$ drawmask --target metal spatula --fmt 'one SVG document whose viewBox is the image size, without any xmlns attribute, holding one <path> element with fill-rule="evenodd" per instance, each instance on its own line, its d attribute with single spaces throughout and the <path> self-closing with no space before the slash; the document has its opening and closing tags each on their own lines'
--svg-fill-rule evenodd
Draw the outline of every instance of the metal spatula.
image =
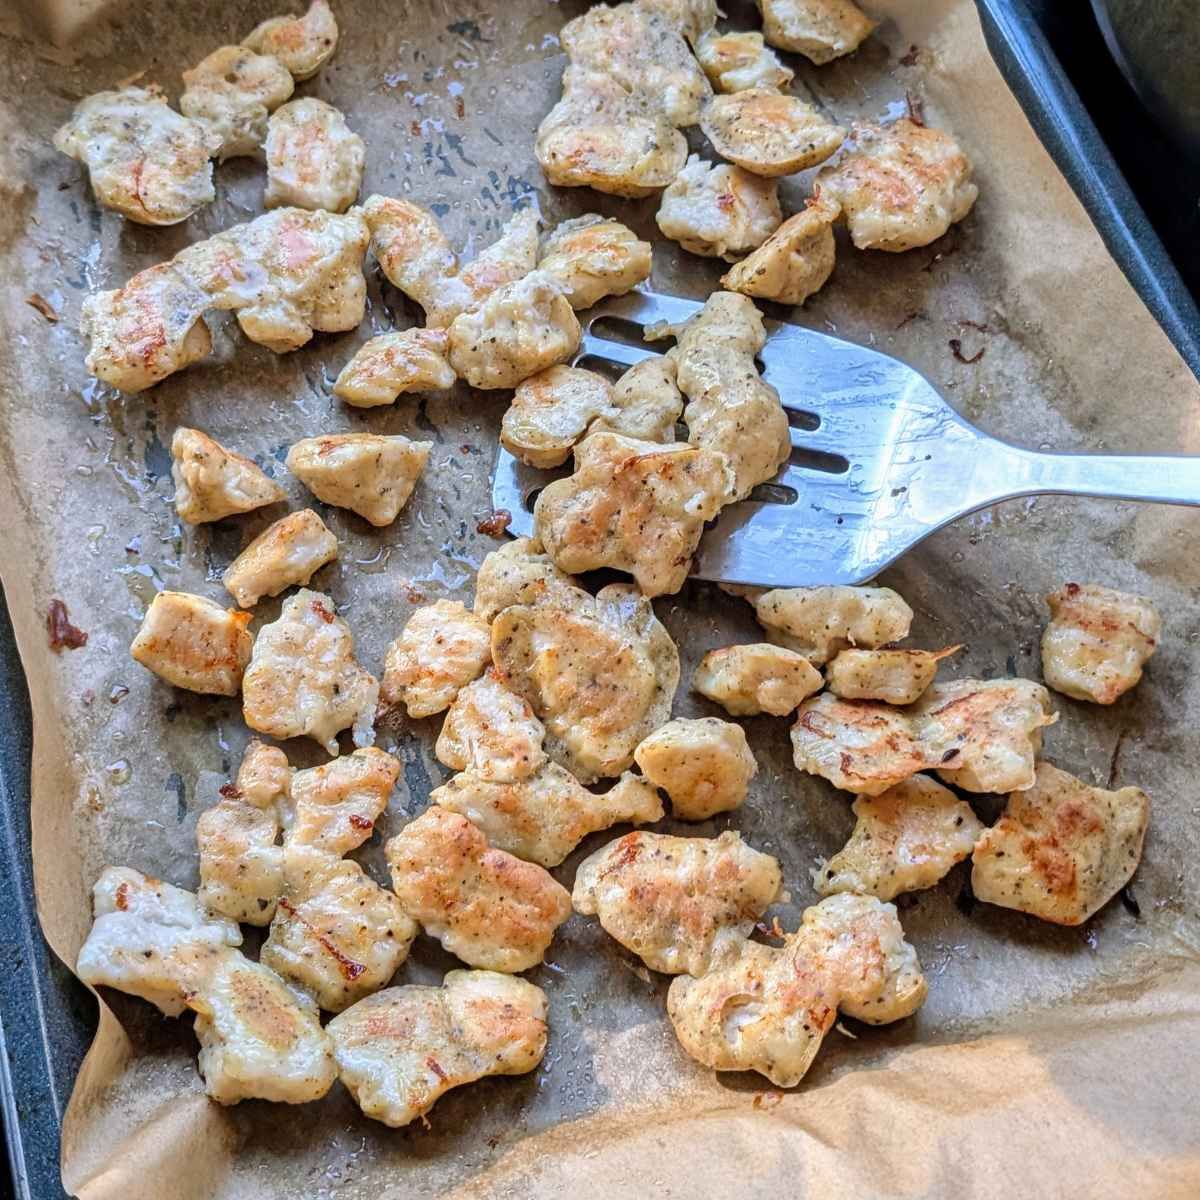
<svg viewBox="0 0 1200 1200">
<path fill-rule="evenodd" d="M 879 352 L 791 324 L 766 321 L 769 339 L 761 355 L 763 377 L 778 390 L 791 427 L 792 457 L 773 482 L 757 488 L 748 500 L 726 507 L 702 539 L 691 573 L 707 580 L 778 587 L 863 583 L 940 527 L 972 511 L 1017 496 L 1054 493 L 1200 506 L 1200 456 L 1138 456 L 1039 453 L 988 437 L 958 415 L 919 372 Z M 642 328 L 660 321 L 680 323 L 700 310 L 700 303 L 637 291 L 591 309 L 576 364 L 612 374 L 669 347 L 670 342 L 641 343 Z M 512 513 L 511 533 L 531 535 L 533 501 L 549 480 L 570 472 L 569 464 L 554 474 L 526 467 L 501 449 L 494 476 L 494 507 Z"/>
</svg>

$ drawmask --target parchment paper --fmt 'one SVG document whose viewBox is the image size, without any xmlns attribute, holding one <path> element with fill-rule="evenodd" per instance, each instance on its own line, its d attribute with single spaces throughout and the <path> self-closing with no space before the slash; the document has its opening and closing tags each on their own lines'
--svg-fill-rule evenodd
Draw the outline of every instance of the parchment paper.
<svg viewBox="0 0 1200 1200">
<path fill-rule="evenodd" d="M 666 987 L 588 921 L 573 916 L 531 978 L 550 993 L 552 1041 L 538 1072 L 450 1092 L 422 1123 L 394 1132 L 363 1118 L 339 1084 L 319 1105 L 218 1107 L 203 1096 L 189 1020 L 166 1021 L 142 1003 L 109 993 L 62 1130 L 65 1187 L 88 1200 L 455 1196 L 679 1196 L 1194 1197 L 1200 1193 L 1200 1015 L 1197 856 L 1200 685 L 1194 672 L 1200 518 L 1187 510 L 1036 499 L 966 520 L 923 545 L 886 576 L 917 609 L 913 645 L 969 644 L 950 674 L 1037 676 L 1043 594 L 1070 578 L 1095 580 L 1150 595 L 1166 617 L 1166 635 L 1142 685 L 1108 711 L 1057 697 L 1062 720 L 1047 736 L 1046 756 L 1091 782 L 1142 785 L 1153 796 L 1153 822 L 1134 889 L 1141 916 L 1115 901 L 1083 929 L 1061 929 L 965 899 L 965 870 L 902 903 L 902 919 L 931 980 L 930 1000 L 914 1019 L 880 1030 L 842 1022 L 800 1089 L 781 1095 L 755 1075 L 714 1076 L 682 1055 L 662 1011 Z M 0 236 L 5 256 L 0 564 L 34 697 L 34 862 L 42 923 L 53 949 L 71 963 L 89 925 L 89 887 L 104 863 L 130 864 L 187 887 L 196 885 L 195 821 L 236 767 L 247 736 L 235 702 L 175 692 L 131 662 L 126 649 L 155 588 L 180 588 L 223 599 L 219 571 L 281 508 L 192 530 L 174 520 L 166 445 L 178 424 L 196 425 L 275 471 L 296 507 L 313 501 L 280 465 L 288 443 L 315 433 L 361 428 L 429 437 L 437 443 L 427 475 L 395 525 L 376 532 L 345 511 L 317 506 L 342 541 L 341 559 L 316 576 L 347 616 L 370 669 L 418 602 L 470 595 L 474 569 L 495 543 L 474 528 L 489 513 L 488 480 L 504 398 L 467 392 L 360 413 L 331 397 L 330 380 L 366 336 L 414 318 L 374 271 L 365 328 L 279 358 L 230 332 L 217 338 L 217 364 L 188 370 L 138 398 L 121 396 L 87 378 L 77 324 L 81 298 L 261 210 L 262 169 L 243 160 L 218 169 L 218 202 L 176 229 L 140 229 L 94 207 L 80 167 L 52 151 L 48 138 L 78 98 L 142 71 L 177 93 L 179 71 L 279 8 L 268 0 L 121 7 L 118 25 L 78 38 L 68 55 L 14 35 L 0 42 Z M 907 93 L 958 134 L 976 162 L 982 196 L 973 215 L 935 246 L 902 255 L 855 253 L 843 242 L 834 279 L 795 320 L 880 346 L 917 366 L 988 431 L 1038 447 L 1200 452 L 1198 386 L 1123 278 L 996 73 L 967 0 L 874 0 L 883 27 L 852 61 L 799 70 L 797 86 L 842 118 L 896 114 Z M 653 235 L 654 205 L 547 189 L 532 159 L 532 130 L 557 96 L 562 60 L 554 34 L 582 2 L 340 4 L 342 45 L 319 79 L 298 89 L 339 105 L 369 144 L 365 187 L 433 204 L 458 243 L 486 244 L 517 201 L 532 194 L 551 221 L 595 207 Z M 742 811 L 686 831 L 706 835 L 730 825 L 783 861 L 792 902 L 778 911 L 788 928 L 812 899 L 808 868 L 840 846 L 852 823 L 847 797 L 791 769 L 784 720 L 746 721 L 761 772 Z M 655 605 L 682 649 L 685 682 L 704 650 L 756 635 L 746 607 L 701 584 Z M 401 785 L 363 861 L 382 880 L 380 844 L 420 810 L 445 772 L 431 757 L 438 719 L 388 726 L 380 743 L 404 761 Z M 654 287 L 702 297 L 721 267 L 656 244 Z M 43 618 L 53 596 L 90 635 L 84 650 L 50 653 Z M 421 937 L 399 981 L 436 982 L 452 960 Z M 577 861 L 610 835 L 597 835 L 557 873 L 569 887 Z M 715 712 L 683 688 L 677 713 Z M 26 302 L 38 292 L 61 317 L 53 324 Z M 316 761 L 310 746 L 290 745 L 295 762 Z M 808 181 L 786 185 L 793 205 Z M 738 5 L 735 25 L 758 26 Z"/>
</svg>

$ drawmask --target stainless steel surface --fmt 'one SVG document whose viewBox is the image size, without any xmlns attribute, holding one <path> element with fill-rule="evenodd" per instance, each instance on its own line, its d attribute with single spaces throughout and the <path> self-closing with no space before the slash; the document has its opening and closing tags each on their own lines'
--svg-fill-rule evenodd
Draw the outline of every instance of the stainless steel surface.
<svg viewBox="0 0 1200 1200">
<path fill-rule="evenodd" d="M 1200 456 L 1058 454 L 1033 451 L 990 437 L 962 418 L 918 371 L 880 352 L 789 323 L 767 321 L 768 341 L 761 355 L 763 377 L 777 389 L 791 425 L 792 455 L 773 483 L 756 490 L 749 500 L 728 506 L 705 533 L 692 567 L 694 577 L 721 582 L 781 587 L 864 583 L 935 531 L 969 513 L 1006 500 L 1038 494 L 1061 494 L 1200 506 Z M 648 292 L 635 292 L 591 309 L 576 362 L 628 365 L 664 351 L 670 343 L 635 344 L 642 328 L 661 321 L 679 323 L 700 310 L 700 303 Z M 501 447 L 494 472 L 493 505 L 513 514 L 509 532 L 526 537 L 533 533 L 532 506 L 541 488 L 556 475 L 526 467 Z"/>
</svg>

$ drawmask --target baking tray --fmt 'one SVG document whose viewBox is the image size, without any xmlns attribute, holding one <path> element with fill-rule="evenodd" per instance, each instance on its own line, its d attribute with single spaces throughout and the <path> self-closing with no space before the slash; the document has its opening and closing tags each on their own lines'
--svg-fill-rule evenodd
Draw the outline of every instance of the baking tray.
<svg viewBox="0 0 1200 1200">
<path fill-rule="evenodd" d="M 0 973 L 0 1092 L 15 1196 L 43 1200 L 62 1195 L 58 1164 L 60 1122 L 71 1085 L 95 1026 L 95 1003 L 89 994 L 49 951 L 41 935 L 32 894 L 29 809 L 30 719 L 27 691 L 8 620 L 7 608 L 0 594 L 0 709 L 6 718 L 0 726 L 0 900 L 8 917 L 2 944 L 8 969 Z M 1000 69 L 1042 141 L 1084 205 L 1113 256 L 1194 372 L 1200 375 L 1200 313 L 1040 32 L 1034 10 L 1017 0 L 977 0 L 988 44 Z"/>
</svg>

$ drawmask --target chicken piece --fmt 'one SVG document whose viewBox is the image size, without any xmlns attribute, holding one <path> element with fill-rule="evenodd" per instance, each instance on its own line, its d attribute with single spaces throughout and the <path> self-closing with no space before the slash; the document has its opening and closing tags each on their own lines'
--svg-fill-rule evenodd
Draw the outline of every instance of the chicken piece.
<svg viewBox="0 0 1200 1200">
<path fill-rule="evenodd" d="M 545 730 L 527 701 L 507 687 L 495 669 L 489 668 L 483 676 L 461 689 L 451 705 L 435 746 L 435 754 L 439 761 L 456 770 L 465 770 L 491 781 L 510 782 L 529 778 L 546 760 L 543 744 Z"/>
<path fill-rule="evenodd" d="M 715 0 L 638 0 L 639 5 L 646 10 L 656 13 L 674 27 L 693 45 L 708 31 L 712 29 L 721 14 Z"/>
<path fill-rule="evenodd" d="M 536 269 L 552 276 L 561 286 L 572 309 L 587 309 L 605 297 L 623 295 L 651 275 L 651 244 L 637 238 L 634 232 L 620 222 L 592 213 L 560 223 L 542 242 Z"/>
<path fill-rule="evenodd" d="M 338 1013 L 387 983 L 404 960 L 417 933 L 417 926 L 405 913 L 396 896 L 373 881 L 358 863 L 309 849 L 288 849 L 288 856 L 305 860 L 294 871 L 301 888 L 289 887 L 288 894 L 281 897 L 267 939 L 262 948 L 260 961 L 313 998 L 322 1009 Z M 293 884 L 293 870 L 289 861 L 289 884 Z"/>
<path fill-rule="evenodd" d="M 819 586 L 809 588 L 775 589 L 760 593 L 750 598 L 759 622 L 767 631 L 770 641 L 796 651 L 817 666 L 824 664 L 843 650 L 852 647 L 877 648 L 903 639 L 908 635 L 914 613 L 900 595 L 889 588 L 833 586 Z"/>
<path fill-rule="evenodd" d="M 211 973 L 223 949 L 240 945 L 243 937 L 235 922 L 207 911 L 193 894 L 130 868 L 106 867 L 93 887 L 94 923 L 78 955 L 75 972 L 85 984 L 109 986 L 149 1001 L 170 1017 L 180 1015 L 194 992 Z"/>
<path fill-rule="evenodd" d="M 763 35 L 757 31 L 729 32 L 720 33 L 710 28 L 695 44 L 696 56 L 715 90 L 722 93 L 734 93 L 752 88 L 780 90 L 787 89 L 794 77 L 794 72 L 782 64 L 777 56 L 764 45 Z"/>
<path fill-rule="evenodd" d="M 401 1127 L 424 1115 L 444 1092 L 488 1075 L 513 1075 L 531 1072 L 541 1061 L 547 1041 L 547 999 L 541 989 L 524 980 L 493 972 L 456 970 L 447 973 L 441 987 L 409 985 L 387 989 L 360 1002 L 331 1021 L 327 1030 L 333 1042 L 340 1078 L 366 1115 L 393 1127 Z"/>
<path fill-rule="evenodd" d="M 269 925 L 283 889 L 283 848 L 276 844 L 282 827 L 282 815 L 289 802 L 292 771 L 282 751 L 253 739 L 245 751 L 235 784 L 221 788 L 222 800 L 201 814 L 196 824 L 200 876 L 199 901 L 210 910 L 246 924 Z"/>
<path fill-rule="evenodd" d="M 342 213 L 353 204 L 361 187 L 365 158 L 365 148 L 362 138 L 351 130 L 340 110 L 319 99 L 303 98 L 283 105 L 269 117 L 265 144 L 267 175 L 264 208 L 286 206 Z"/>
<path fill-rule="evenodd" d="M 753 1069 L 779 1087 L 794 1087 L 805 1076 L 840 1008 L 849 1014 L 876 1023 L 901 1019 L 917 1010 L 928 991 L 913 948 L 905 940 L 894 906 L 869 897 L 836 895 L 805 911 L 800 928 L 779 948 L 743 941 L 738 956 L 727 958 L 699 979 L 683 975 L 671 982 L 667 1000 L 668 1015 L 684 1050 L 696 1060 L 718 1071 Z"/>
<path fill-rule="evenodd" d="M 251 608 L 264 596 L 274 596 L 294 585 L 307 586 L 316 571 L 338 556 L 338 539 L 313 510 L 306 509 L 289 514 L 275 522 L 249 543 L 222 575 L 223 584 L 242 608 Z"/>
<path fill-rule="evenodd" d="M 70 120 L 53 135 L 54 148 L 85 165 L 97 202 L 140 224 L 159 226 L 178 224 L 215 199 L 210 158 L 218 147 L 207 126 L 174 112 L 156 90 L 130 87 L 90 95 L 77 105 Z"/>
<path fill-rule="evenodd" d="M 286 500 L 287 493 L 278 483 L 271 479 L 251 460 L 227 449 L 199 430 L 179 426 L 171 439 L 172 475 L 176 490 L 174 500 L 176 511 L 181 520 L 194 524 L 209 522 Z"/>
<path fill-rule="evenodd" d="M 569 65 L 563 75 L 563 96 L 538 126 L 534 152 L 549 184 L 564 187 L 589 186 L 603 193 L 631 198 L 646 197 L 667 186 L 683 166 L 688 154 L 687 140 L 665 116 L 655 98 L 629 92 L 603 72 L 582 69 Z"/>
<path fill-rule="evenodd" d="M 545 486 L 534 507 L 534 531 L 558 567 L 570 573 L 608 567 L 630 573 L 647 597 L 677 592 L 684 583 L 704 527 L 732 497 L 733 476 L 724 454 L 685 443 L 648 443 L 602 431 L 588 437 L 575 448 L 575 473 Z"/>
<path fill-rule="evenodd" d="M 513 855 L 548 868 L 559 865 L 587 835 L 619 823 L 646 824 L 663 819 L 664 810 L 655 787 L 628 772 L 608 792 L 598 795 L 588 791 L 566 769 L 547 761 L 530 777 L 513 782 L 487 780 L 469 771 L 458 774 L 430 794 L 430 802 L 467 818 L 483 832 L 490 844 Z"/>
<path fill-rule="evenodd" d="M 779 861 L 744 844 L 739 833 L 726 831 L 716 838 L 684 838 L 638 831 L 615 840 L 586 858 L 577 871 L 572 899 L 575 910 L 584 915 L 598 915 L 602 928 L 621 944 L 638 955 L 651 969 L 668 974 L 703 975 L 743 942 L 767 908 L 782 896 L 782 874 Z"/>
<path fill-rule="evenodd" d="M 174 686 L 201 693 L 233 696 L 237 694 L 252 653 L 253 639 L 247 627 L 251 620 L 250 614 L 225 609 L 212 600 L 184 592 L 164 591 L 155 594 L 129 651 L 135 660 Z"/>
<path fill-rule="evenodd" d="M 184 89 L 179 102 L 181 113 L 205 125 L 218 157 L 223 161 L 233 157 L 257 155 L 266 137 L 269 114 L 290 98 L 294 90 L 293 78 L 285 66 L 274 56 L 259 54 L 243 46 L 225 45 L 214 51 L 194 67 L 183 72 Z"/>
<path fill-rule="evenodd" d="M 570 608 L 581 602 L 585 604 L 592 604 L 591 596 L 580 587 L 575 579 L 557 568 L 536 539 L 519 538 L 488 554 L 481 565 L 476 578 L 475 614 L 490 623 L 500 611 L 514 605 L 532 606 L 544 603 Z"/>
<path fill-rule="evenodd" d="M 551 275 L 535 270 L 521 279 L 496 289 L 481 305 L 457 316 L 450 325 L 448 359 L 455 372 L 471 386 L 480 389 L 514 388 L 524 379 L 571 357 L 582 338 L 579 323 L 559 284 Z"/>
<path fill-rule="evenodd" d="M 1042 636 L 1043 678 L 1052 689 L 1074 698 L 1109 705 L 1139 682 L 1143 667 L 1157 648 L 1163 623 L 1159 614 L 1148 599 L 1094 584 L 1067 583 L 1060 591 L 1047 597 L 1052 617 Z"/>
<path fill-rule="evenodd" d="M 776 390 L 759 377 L 755 357 L 767 341 L 762 316 L 751 300 L 731 292 L 714 292 L 701 311 L 680 326 L 649 326 L 645 335 L 651 339 L 674 335 L 678 343 L 668 354 L 676 363 L 678 385 L 689 401 L 683 415 L 692 445 L 725 454 L 735 474 L 734 499 L 744 499 L 757 484 L 771 480 L 792 451 L 787 419 Z"/>
<path fill-rule="evenodd" d="M 1012 793 L 997 824 L 984 831 L 973 852 L 972 892 L 980 900 L 1027 913 L 1048 921 L 1068 926 L 1083 924 L 1130 881 L 1139 864 L 1149 817 L 1150 798 L 1136 786 L 1110 791 L 1091 786 L 1046 762 L 1040 762 L 1033 788 Z"/>
<path fill-rule="evenodd" d="M 767 178 L 789 175 L 823 162 L 834 154 L 845 140 L 846 131 L 828 120 L 810 104 L 793 95 L 762 88 L 751 88 L 731 94 L 715 96 L 705 107 L 700 120 L 701 128 L 719 155 L 747 171 Z"/>
<path fill-rule="evenodd" d="M 757 772 L 757 765 L 741 726 L 715 718 L 684 719 L 676 718 L 656 730 L 636 747 L 634 758 L 646 778 L 666 791 L 671 799 L 674 817 L 684 820 L 706 820 L 718 813 L 735 810 L 745 801 L 750 781 Z"/>
<path fill-rule="evenodd" d="M 444 330 L 420 328 L 388 333 L 372 338 L 360 348 L 339 374 L 333 389 L 335 394 L 355 407 L 370 407 L 391 404 L 403 393 L 447 390 L 453 387 L 457 378 L 447 359 L 448 336 Z"/>
<path fill-rule="evenodd" d="M 207 295 L 182 271 L 169 262 L 140 271 L 119 289 L 93 293 L 82 300 L 80 330 L 89 347 L 84 364 L 89 372 L 103 382 L 130 394 L 139 392 L 208 355 L 212 347 L 211 334 L 202 316 L 210 304 Z"/>
<path fill-rule="evenodd" d="M 479 677 L 491 661 L 489 624 L 459 602 L 442 599 L 414 611 L 399 637 L 392 642 L 387 651 L 381 689 L 381 702 L 391 706 L 403 704 L 409 716 L 417 719 L 431 716 L 448 708 L 463 687 Z"/>
<path fill-rule="evenodd" d="M 401 435 L 380 435 L 368 433 L 345 433 L 303 439 L 290 446 L 286 461 L 287 468 L 321 501 L 356 512 L 373 526 L 382 527 L 391 524 L 409 499 L 426 465 L 433 443 L 411 440 Z"/>
<path fill-rule="evenodd" d="M 472 966 L 509 973 L 521 972 L 540 963 L 557 929 L 571 913 L 570 895 L 541 867 L 489 846 L 485 835 L 466 818 L 434 805 L 388 842 L 385 849 L 394 889 L 405 911 L 448 950 Z"/>
<path fill-rule="evenodd" d="M 877 700 L 900 706 L 913 703 L 925 692 L 935 678 L 939 661 L 963 649 L 960 644 L 937 651 L 894 649 L 879 649 L 871 650 L 849 649 L 840 651 L 828 664 L 826 676 L 828 689 L 840 698 L 850 700 Z"/>
<path fill-rule="evenodd" d="M 378 681 L 355 661 L 353 636 L 347 623 L 337 615 L 330 597 L 303 588 L 285 601 L 278 619 L 260 629 L 251 660 L 242 682 L 244 720 L 251 729 L 279 739 L 302 736 L 313 737 L 331 756 L 339 753 L 337 733 L 351 725 L 356 746 L 369 746 L 374 740 L 373 726 L 378 697 Z M 235 614 L 248 622 L 250 614 Z"/>
<path fill-rule="evenodd" d="M 823 677 L 803 656 L 785 648 L 765 643 L 732 646 L 707 652 L 693 676 L 693 689 L 719 704 L 732 715 L 743 716 L 764 713 L 780 716 L 792 713 L 802 701 L 822 689 Z"/>
<path fill-rule="evenodd" d="M 226 949 L 200 993 L 188 1000 L 196 1013 L 195 1030 L 200 1046 L 198 1065 L 208 1096 L 226 1106 L 246 1099 L 259 1099 L 296 1104 L 318 1099 L 328 1091 L 337 1076 L 332 1041 L 321 1026 L 316 1006 L 266 966 L 246 959 L 240 952 Z"/>
<path fill-rule="evenodd" d="M 666 357 L 655 357 L 642 360 L 624 372 L 612 387 L 610 410 L 594 419 L 588 429 L 588 433 L 609 432 L 643 442 L 668 443 L 676 441 L 675 426 L 683 410 L 683 398 L 676 382 L 676 368 L 673 360 Z"/>
<path fill-rule="evenodd" d="M 528 703 L 545 724 L 547 753 L 584 783 L 617 776 L 632 765 L 634 748 L 668 719 L 679 676 L 679 655 L 669 633 L 656 619 L 650 602 L 632 586 L 615 584 L 604 588 L 593 598 L 586 594 L 505 608 L 492 622 L 492 654 L 500 679 Z"/>
<path fill-rule="evenodd" d="M 502 288 L 517 283 L 537 268 L 540 218 L 534 207 L 528 206 L 515 212 L 502 229 L 497 240 L 481 252 L 459 272 L 458 280 L 465 293 L 462 299 L 451 305 L 444 304 L 436 313 L 426 313 L 430 324 L 448 327 L 460 313 L 473 310 Z"/>
<path fill-rule="evenodd" d="M 290 789 L 290 801 L 283 813 L 289 854 L 304 846 L 328 855 L 342 856 L 359 847 L 372 836 L 375 823 L 386 810 L 401 769 L 398 759 L 375 747 L 367 747 L 319 766 L 294 773 Z"/>
<path fill-rule="evenodd" d="M 520 461 L 539 468 L 550 468 L 560 465 L 570 456 L 571 449 L 585 434 L 594 419 L 612 409 L 612 386 L 603 376 L 588 370 L 558 365 L 525 379 L 517 386 L 512 404 L 504 415 L 501 426 L 501 442 Z"/>
<path fill-rule="evenodd" d="M 818 174 L 815 186 L 842 208 L 855 247 L 899 252 L 930 244 L 969 213 L 978 195 L 978 188 L 971 180 L 973 165 L 950 134 L 902 119 L 889 126 L 855 126 L 853 150 Z"/>
<path fill-rule="evenodd" d="M 763 243 L 780 224 L 782 216 L 775 182 L 752 174 L 736 166 L 709 163 L 693 154 L 684 168 L 663 194 L 656 221 L 663 234 L 693 253 L 732 261 Z"/>
<path fill-rule="evenodd" d="M 735 264 L 721 279 L 722 287 L 741 294 L 791 305 L 801 305 L 827 282 L 835 266 L 835 242 L 831 225 L 841 212 L 837 204 L 821 197 L 812 197 L 803 210 L 784 221 L 761 245 L 740 262 Z"/>
<path fill-rule="evenodd" d="M 336 20 L 326 0 L 313 0 L 304 16 L 286 16 L 272 18 L 260 23 L 241 43 L 257 53 L 275 56 L 284 65 L 297 82 L 309 79 L 329 60 L 336 48 L 339 32 Z"/>
<path fill-rule="evenodd" d="M 762 11 L 764 35 L 770 45 L 802 54 L 815 64 L 822 65 L 856 50 L 875 28 L 876 23 L 870 19 L 850 0 L 757 0 Z"/>
<path fill-rule="evenodd" d="M 823 896 L 845 892 L 873 895 L 886 902 L 901 893 L 933 887 L 957 863 L 969 857 L 984 827 L 967 803 L 926 775 L 915 775 L 874 798 L 860 797 L 852 804 L 857 823 L 844 848 L 812 872 L 813 886 Z"/>
</svg>

